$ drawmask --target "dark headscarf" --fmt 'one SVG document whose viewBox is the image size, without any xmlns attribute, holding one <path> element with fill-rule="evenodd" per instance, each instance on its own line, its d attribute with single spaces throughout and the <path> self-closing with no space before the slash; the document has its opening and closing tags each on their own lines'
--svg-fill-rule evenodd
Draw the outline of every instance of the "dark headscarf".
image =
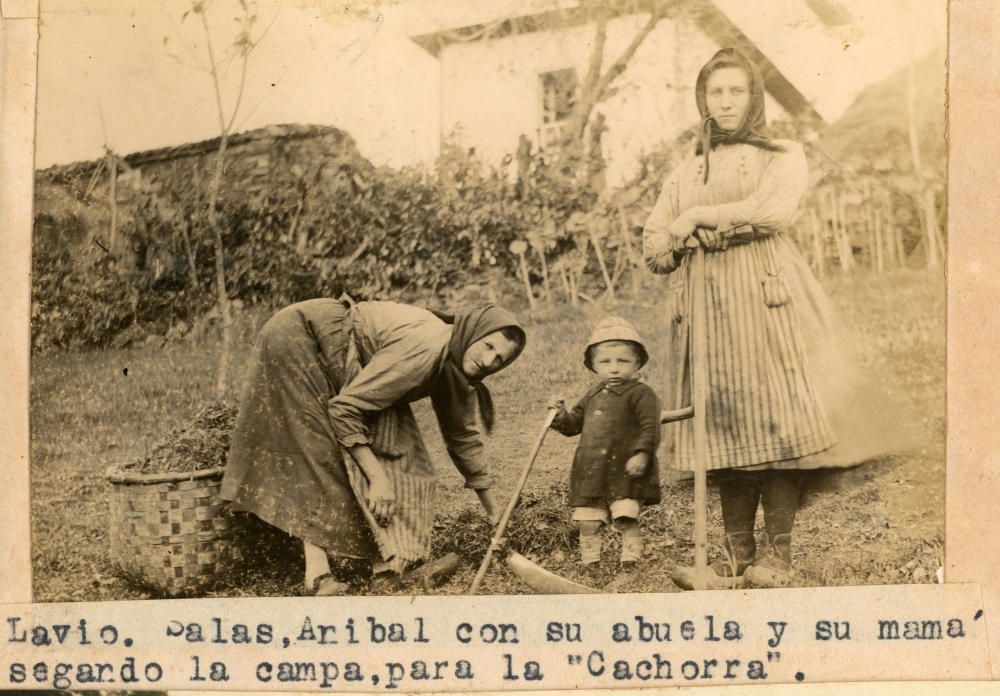
<svg viewBox="0 0 1000 696">
<path fill-rule="evenodd" d="M 518 357 L 523 349 L 526 341 L 526 335 L 523 328 L 513 314 L 502 308 L 489 304 L 454 315 L 432 310 L 439 319 L 454 326 L 448 349 L 448 359 L 445 366 L 445 375 L 449 382 L 465 391 L 470 387 L 475 390 L 481 419 L 487 432 L 492 430 L 494 422 L 494 408 L 489 389 L 479 380 L 473 380 L 466 376 L 462 369 L 463 359 L 466 351 L 472 344 L 490 334 L 510 327 L 520 334 L 520 340 L 516 351 L 504 366 L 508 365 Z"/>
<path fill-rule="evenodd" d="M 765 114 L 764 83 L 761 73 L 757 66 L 742 53 L 735 48 L 722 48 L 702 68 L 698 75 L 696 85 L 696 103 L 702 119 L 700 140 L 697 145 L 696 154 L 703 154 L 705 161 L 704 180 L 707 184 L 709 173 L 709 151 L 720 143 L 745 143 L 773 151 L 783 151 L 782 147 L 771 140 L 767 133 Z M 746 110 L 741 121 L 732 132 L 723 130 L 708 113 L 706 90 L 709 77 L 716 69 L 734 67 L 744 70 L 749 77 L 750 99 Z"/>
</svg>

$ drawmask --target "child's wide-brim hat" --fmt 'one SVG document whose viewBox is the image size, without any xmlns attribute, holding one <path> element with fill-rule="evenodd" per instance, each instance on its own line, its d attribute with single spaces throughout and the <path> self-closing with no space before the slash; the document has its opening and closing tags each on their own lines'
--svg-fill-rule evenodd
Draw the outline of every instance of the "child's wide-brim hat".
<svg viewBox="0 0 1000 696">
<path fill-rule="evenodd" d="M 632 324 L 624 318 L 613 316 L 604 319 L 595 327 L 589 339 L 584 355 L 584 363 L 589 370 L 594 370 L 591 360 L 591 349 L 601 343 L 612 341 L 620 341 L 629 342 L 635 345 L 639 354 L 639 361 L 638 368 L 643 367 L 648 360 L 648 353 L 638 332 Z"/>
</svg>

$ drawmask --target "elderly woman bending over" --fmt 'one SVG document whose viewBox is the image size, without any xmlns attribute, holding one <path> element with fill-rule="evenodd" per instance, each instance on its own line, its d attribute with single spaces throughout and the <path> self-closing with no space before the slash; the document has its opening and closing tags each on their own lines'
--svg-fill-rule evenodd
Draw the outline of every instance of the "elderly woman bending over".
<svg viewBox="0 0 1000 696">
<path fill-rule="evenodd" d="M 369 560 L 377 578 L 393 578 L 428 557 L 434 512 L 435 473 L 409 404 L 429 396 L 451 459 L 494 522 L 497 514 L 475 418 L 477 408 L 488 431 L 493 423 L 492 401 L 482 379 L 510 364 L 523 350 L 526 334 L 511 313 L 492 305 L 449 316 L 394 302 L 348 302 L 318 298 L 293 305 L 276 313 L 260 331 L 241 400 L 222 490 L 236 510 L 248 511 L 304 542 L 306 591 L 319 595 L 345 594 L 349 585 L 332 575 L 328 556 Z"/>
</svg>

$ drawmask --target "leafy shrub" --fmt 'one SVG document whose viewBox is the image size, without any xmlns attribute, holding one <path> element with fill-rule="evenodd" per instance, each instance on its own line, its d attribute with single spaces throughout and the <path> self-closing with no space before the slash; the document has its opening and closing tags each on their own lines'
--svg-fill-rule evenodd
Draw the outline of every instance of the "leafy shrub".
<svg viewBox="0 0 1000 696">
<path fill-rule="evenodd" d="M 489 168 L 472 152 L 447 142 L 434 168 L 387 169 L 341 157 L 309 158 L 301 167 L 294 152 L 276 147 L 274 156 L 282 165 L 273 169 L 262 190 L 233 175 L 226 179 L 217 206 L 222 223 L 228 297 L 247 306 L 278 307 L 306 298 L 350 293 L 354 298 L 436 302 L 504 277 L 520 279 L 520 259 L 511 249 L 511 242 L 527 240 L 530 282 L 545 282 L 540 259 L 565 259 L 584 287 L 604 291 L 603 271 L 588 245 L 599 243 L 607 267 L 618 261 L 623 233 L 637 249 L 642 225 L 667 175 L 694 146 L 694 129 L 642 158 L 636 176 L 615 191 L 598 190 L 587 170 L 548 151 L 532 152 L 529 147 Z M 87 261 L 57 245 L 35 244 L 31 340 L 35 349 L 117 345 L 211 314 L 216 306 L 215 251 L 208 221 L 207 160 L 199 162 L 187 176 L 177 176 L 169 189 L 148 191 L 121 210 L 121 234 L 127 241 L 123 248 Z M 903 255 L 911 254 L 921 245 L 920 214 L 914 188 L 890 172 L 855 172 L 832 166 L 819 149 L 807 146 L 812 171 L 821 176 L 803 203 L 803 213 L 820 208 L 825 189 L 848 202 L 846 223 L 855 241 L 849 251 L 871 260 L 865 229 L 869 199 L 877 196 L 899 231 Z M 836 248 L 824 238 L 816 246 L 799 239 L 816 270 L 841 262 Z M 781 135 L 801 138 L 794 123 L 777 126 Z"/>
<path fill-rule="evenodd" d="M 231 300 L 273 307 L 316 296 L 335 296 L 346 291 L 357 299 L 427 299 L 481 280 L 489 268 L 512 276 L 519 262 L 508 246 L 542 224 L 562 225 L 568 216 L 593 204 L 596 195 L 536 154 L 522 164 L 518 177 L 512 176 L 510 157 L 496 168 L 487 168 L 472 153 L 447 145 L 434 169 L 411 168 L 400 170 L 340 166 L 336 171 L 297 172 L 291 177 L 276 177 L 265 190 L 247 191 L 240 181 L 226 181 L 217 206 L 223 229 L 227 293 Z M 37 245 L 34 251 L 33 345 L 36 350 L 121 344 L 150 332 L 164 332 L 179 321 L 190 322 L 215 308 L 215 251 L 208 222 L 206 178 L 197 170 L 170 191 L 149 192 L 136 198 L 121 215 L 120 233 L 128 242 L 120 249 L 87 262 L 56 245 Z"/>
</svg>

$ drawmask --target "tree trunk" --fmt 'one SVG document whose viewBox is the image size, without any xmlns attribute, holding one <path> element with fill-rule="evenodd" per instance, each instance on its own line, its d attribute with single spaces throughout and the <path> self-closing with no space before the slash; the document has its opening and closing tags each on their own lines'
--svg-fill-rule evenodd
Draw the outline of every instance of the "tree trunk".
<svg viewBox="0 0 1000 696">
<path fill-rule="evenodd" d="M 548 265 L 544 249 L 544 241 L 541 249 L 536 250 L 540 258 L 543 277 L 543 285 L 546 304 L 552 305 L 551 290 Z"/>
<path fill-rule="evenodd" d="M 924 241 L 926 252 L 926 269 L 937 270 L 941 265 L 939 250 L 942 246 L 937 221 L 937 214 L 933 191 L 923 178 L 919 136 L 917 128 L 915 108 L 916 94 L 916 65 L 911 55 L 908 68 L 907 93 L 907 108 L 908 136 L 914 173 L 921 189 L 918 207 L 921 211 L 925 236 Z"/>
<path fill-rule="evenodd" d="M 179 230 L 188 265 L 189 279 L 193 291 L 198 285 L 196 261 L 190 240 L 189 229 L 189 223 L 185 220 L 181 220 L 175 229 Z"/>
<path fill-rule="evenodd" d="M 208 218 L 213 235 L 215 254 L 216 288 L 221 327 L 222 343 L 217 370 L 216 389 L 216 398 L 223 399 L 228 387 L 228 369 L 232 347 L 232 322 L 231 309 L 226 287 L 225 270 L 225 253 L 221 222 L 218 215 L 217 207 L 222 180 L 228 141 L 228 132 L 222 132 L 219 148 L 216 154 L 215 169 L 209 191 Z"/>
<path fill-rule="evenodd" d="M 113 153 L 108 152 L 107 158 L 110 168 L 109 202 L 110 206 L 110 231 L 109 246 L 113 252 L 117 252 L 117 180 L 118 166 Z"/>
<path fill-rule="evenodd" d="M 594 107 L 609 96 L 612 83 L 624 72 L 636 52 L 648 36 L 664 16 L 664 9 L 661 3 L 653 3 L 649 19 L 643 27 L 638 31 L 629 44 L 602 74 L 602 69 L 607 36 L 607 23 L 614 14 L 604 6 L 599 7 L 595 18 L 596 28 L 586 75 L 580 86 L 575 105 L 562 141 L 563 148 L 572 155 L 582 154 L 585 132 Z"/>
</svg>

